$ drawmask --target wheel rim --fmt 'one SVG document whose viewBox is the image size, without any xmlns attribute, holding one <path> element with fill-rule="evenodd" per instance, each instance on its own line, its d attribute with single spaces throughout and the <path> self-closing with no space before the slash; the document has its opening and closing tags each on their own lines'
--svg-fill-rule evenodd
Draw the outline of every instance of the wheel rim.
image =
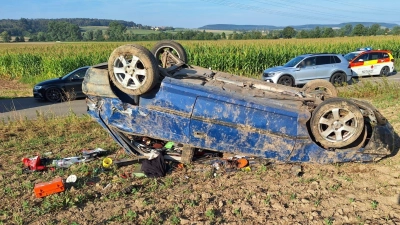
<svg viewBox="0 0 400 225">
<path fill-rule="evenodd" d="M 281 84 L 287 86 L 292 86 L 292 82 L 290 78 L 288 77 L 282 77 L 280 83 Z"/>
<path fill-rule="evenodd" d="M 173 57 L 170 55 L 173 55 L 178 58 L 180 59 L 181 57 L 178 51 L 176 51 L 173 47 L 169 46 L 164 46 L 156 50 L 156 54 L 155 55 L 160 65 L 162 65 L 163 68 L 166 68 L 171 66 L 177 63 Z"/>
<path fill-rule="evenodd" d="M 389 68 L 385 67 L 382 69 L 382 73 L 381 74 L 386 76 L 388 73 L 388 69 Z"/>
<path fill-rule="evenodd" d="M 320 120 L 319 118 L 318 130 L 321 136 L 326 140 L 332 142 L 345 141 L 352 137 L 356 133 L 358 128 L 358 124 L 354 113 L 348 110 L 340 108 L 331 109 L 321 116 Z"/>
<path fill-rule="evenodd" d="M 147 75 L 147 71 L 142 61 L 138 57 L 134 55 L 128 56 L 121 55 L 114 60 L 113 67 L 114 75 L 116 79 L 124 88 L 131 89 L 138 89 L 143 86 L 146 81 Z"/>
<path fill-rule="evenodd" d="M 344 82 L 343 79 L 342 75 L 340 74 L 336 74 L 338 75 L 334 75 L 333 79 L 334 83 L 336 83 L 340 84 Z"/>
<path fill-rule="evenodd" d="M 56 102 L 61 100 L 61 93 L 58 89 L 52 88 L 46 91 L 46 97 L 49 101 Z"/>
</svg>

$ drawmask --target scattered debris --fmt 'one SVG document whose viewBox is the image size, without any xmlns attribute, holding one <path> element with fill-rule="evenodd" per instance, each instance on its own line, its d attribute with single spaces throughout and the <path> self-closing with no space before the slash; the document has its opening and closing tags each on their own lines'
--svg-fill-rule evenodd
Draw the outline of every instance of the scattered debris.
<svg viewBox="0 0 400 225">
<path fill-rule="evenodd" d="M 302 174 L 303 174 L 301 165 L 293 165 L 291 169 L 291 173 L 296 176 L 302 176 Z"/>
<path fill-rule="evenodd" d="M 80 158 L 82 157 L 67 157 L 69 158 L 65 158 L 58 160 L 53 160 L 53 163 L 52 161 L 53 166 L 60 168 L 69 168 L 71 165 L 79 163 L 84 161 Z"/>
<path fill-rule="evenodd" d="M 136 172 L 138 173 L 133 173 L 134 176 L 138 178 L 147 177 L 144 173 Z"/>
<path fill-rule="evenodd" d="M 36 197 L 39 198 L 43 197 L 56 193 L 63 192 L 65 189 L 64 184 L 62 178 L 58 177 L 59 178 L 55 178 L 53 181 L 35 184 L 34 191 Z"/>
<path fill-rule="evenodd" d="M 77 179 L 77 176 L 75 175 L 71 175 L 67 177 L 66 182 L 67 183 L 75 183 Z"/>
<path fill-rule="evenodd" d="M 142 163 L 141 169 L 147 177 L 164 177 L 166 174 L 167 170 L 166 165 L 163 154 L 158 154 L 158 156 L 153 159 L 149 160 L 144 160 Z"/>
<path fill-rule="evenodd" d="M 104 157 L 102 164 L 103 168 L 109 169 L 111 167 L 113 163 L 112 159 L 108 157 L 106 157 L 105 159 Z"/>
<path fill-rule="evenodd" d="M 246 167 L 249 163 L 247 159 L 243 158 L 241 158 L 237 160 L 238 165 L 237 166 L 238 168 L 242 168 Z"/>
<path fill-rule="evenodd" d="M 22 161 L 24 165 L 26 168 L 25 172 L 38 171 L 42 171 L 47 170 L 47 166 L 46 168 L 45 163 L 46 162 L 49 160 L 46 158 L 41 159 L 40 156 L 36 156 L 32 158 L 23 158 Z"/>
<path fill-rule="evenodd" d="M 164 148 L 169 149 L 170 149 L 174 146 L 174 142 L 170 142 L 172 141 L 168 142 L 167 142 L 164 147 Z"/>
<path fill-rule="evenodd" d="M 82 155 L 86 162 L 90 160 L 92 160 L 96 157 L 102 156 L 106 155 L 108 151 L 105 150 L 101 148 L 97 148 L 92 150 L 83 149 L 82 151 Z"/>
<path fill-rule="evenodd" d="M 120 159 L 122 160 L 117 160 L 113 161 L 113 163 L 116 167 L 117 168 L 124 166 L 133 165 L 131 164 L 140 163 L 145 159 Z"/>
<path fill-rule="evenodd" d="M 241 170 L 245 172 L 251 172 L 251 170 L 252 172 L 251 167 L 248 166 L 241 169 Z"/>
<path fill-rule="evenodd" d="M 103 192 L 104 191 L 112 187 L 112 185 L 113 184 L 109 183 L 103 188 Z"/>
</svg>

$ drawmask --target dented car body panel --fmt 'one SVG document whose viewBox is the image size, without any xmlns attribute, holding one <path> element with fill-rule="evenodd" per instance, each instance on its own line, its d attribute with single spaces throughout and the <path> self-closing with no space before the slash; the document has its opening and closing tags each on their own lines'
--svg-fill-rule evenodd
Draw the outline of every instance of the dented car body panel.
<svg viewBox="0 0 400 225">
<path fill-rule="evenodd" d="M 122 147 L 128 152 L 140 155 L 132 146 L 127 136 L 132 135 L 144 136 L 167 141 L 189 145 L 196 148 L 269 158 L 283 162 L 304 162 L 327 163 L 357 161 L 373 161 L 391 154 L 395 147 L 395 133 L 389 123 L 385 122 L 376 123 L 371 125 L 369 134 L 364 135 L 363 141 L 356 146 L 352 146 L 347 149 L 326 149 L 316 143 L 310 135 L 308 124 L 311 114 L 304 102 L 296 100 L 291 96 L 298 91 L 294 88 L 288 88 L 289 95 L 261 90 L 250 89 L 246 85 L 250 79 L 219 72 L 215 74 L 212 80 L 206 80 L 200 77 L 211 70 L 196 67 L 181 70 L 172 77 L 166 77 L 154 88 L 150 92 L 137 96 L 122 95 L 109 81 L 106 68 L 99 66 L 94 66 L 88 71 L 83 84 L 83 89 L 87 95 L 88 113 L 99 122 Z M 376 111 L 372 106 L 368 105 L 369 111 Z"/>
</svg>

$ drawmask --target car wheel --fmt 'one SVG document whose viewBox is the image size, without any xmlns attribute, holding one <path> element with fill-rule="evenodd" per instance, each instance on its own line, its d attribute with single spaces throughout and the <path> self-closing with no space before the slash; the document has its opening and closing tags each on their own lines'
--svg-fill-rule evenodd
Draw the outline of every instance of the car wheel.
<svg viewBox="0 0 400 225">
<path fill-rule="evenodd" d="M 320 104 L 314 111 L 311 118 L 311 131 L 316 141 L 320 143 L 325 148 L 342 148 L 352 144 L 359 138 L 363 131 L 364 127 L 364 118 L 359 108 L 353 103 L 347 100 L 335 98 L 331 98 Z"/>
<path fill-rule="evenodd" d="M 334 85 L 326 80 L 318 79 L 307 82 L 303 87 L 302 90 L 305 94 L 309 94 L 315 91 L 323 91 L 324 93 L 324 99 L 335 97 L 337 97 L 338 93 Z"/>
<path fill-rule="evenodd" d="M 380 74 L 382 76 L 387 76 L 388 75 L 390 70 L 388 69 L 390 68 L 386 66 L 381 69 Z"/>
<path fill-rule="evenodd" d="M 58 88 L 54 87 L 51 87 L 46 90 L 45 95 L 46 100 L 52 102 L 59 102 L 61 101 L 63 96 L 62 95 L 62 91 Z"/>
<path fill-rule="evenodd" d="M 174 58 L 177 58 L 186 63 L 188 63 L 187 54 L 185 50 L 181 44 L 174 41 L 160 41 L 153 47 L 151 51 L 154 55 L 159 65 L 163 68 L 167 68 L 179 63 L 180 62 Z"/>
<path fill-rule="evenodd" d="M 110 56 L 108 62 L 108 66 L 109 78 L 116 87 L 123 92 L 130 95 L 140 95 L 147 92 L 153 88 L 159 79 L 159 73 L 156 60 L 149 50 L 139 45 L 133 44 L 121 46 L 115 49 Z"/>
<path fill-rule="evenodd" d="M 346 74 L 339 72 L 341 73 L 336 73 L 331 76 L 330 82 L 335 85 L 335 84 L 341 86 L 346 82 L 347 82 L 346 76 L 347 78 Z"/>
<path fill-rule="evenodd" d="M 280 77 L 277 82 L 279 84 L 287 86 L 293 86 L 294 84 L 293 79 L 288 75 L 284 75 Z"/>
</svg>

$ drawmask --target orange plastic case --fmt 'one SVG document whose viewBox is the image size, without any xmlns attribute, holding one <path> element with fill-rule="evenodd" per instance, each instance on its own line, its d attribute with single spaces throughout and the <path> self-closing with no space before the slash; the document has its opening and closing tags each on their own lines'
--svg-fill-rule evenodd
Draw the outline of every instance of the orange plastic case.
<svg viewBox="0 0 400 225">
<path fill-rule="evenodd" d="M 65 190 L 63 180 L 62 182 L 62 178 L 56 178 L 52 181 L 35 184 L 34 191 L 35 194 L 37 198 L 39 198 L 47 196 L 55 193 L 62 192 Z"/>
</svg>

